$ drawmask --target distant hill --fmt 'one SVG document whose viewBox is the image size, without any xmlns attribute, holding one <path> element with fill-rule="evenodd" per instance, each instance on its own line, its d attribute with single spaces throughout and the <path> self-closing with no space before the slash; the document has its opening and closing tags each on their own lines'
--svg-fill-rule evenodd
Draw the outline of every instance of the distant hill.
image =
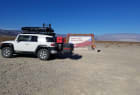
<svg viewBox="0 0 140 95">
<path fill-rule="evenodd" d="M 0 35 L 5 36 L 15 36 L 20 33 L 22 32 L 19 30 L 8 30 L 0 29 Z"/>
<path fill-rule="evenodd" d="M 99 41 L 122 41 L 135 42 L 140 42 L 140 34 L 126 33 L 119 33 L 117 34 L 107 34 L 103 35 L 95 36 L 95 39 Z"/>
<path fill-rule="evenodd" d="M 95 35 L 95 40 L 100 41 L 121 41 L 136 42 L 140 42 L 140 34 L 128 33 L 119 33 L 117 34 L 109 34 L 99 35 Z M 17 34 L 21 33 L 21 30 L 8 30 L 0 29 L 0 35 L 3 36 L 16 36 Z M 66 34 L 56 34 L 56 36 L 61 36 L 66 37 Z"/>
<path fill-rule="evenodd" d="M 68 35 L 66 34 L 56 34 L 56 36 L 60 36 L 65 37 Z"/>
<path fill-rule="evenodd" d="M 19 34 L 20 32 L 21 34 L 21 30 L 8 30 L 0 29 L 0 36 L 15 36 Z M 56 36 L 59 36 L 66 37 L 66 34 L 56 34 Z"/>
</svg>

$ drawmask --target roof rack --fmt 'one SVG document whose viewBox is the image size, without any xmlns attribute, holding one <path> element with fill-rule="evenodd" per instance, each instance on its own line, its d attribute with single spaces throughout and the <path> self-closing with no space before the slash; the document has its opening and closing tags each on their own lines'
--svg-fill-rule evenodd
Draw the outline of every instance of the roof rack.
<svg viewBox="0 0 140 95">
<path fill-rule="evenodd" d="M 45 32 L 53 32 L 55 31 L 51 28 L 47 27 L 22 27 L 23 32 L 24 31 L 27 31 L 32 32 L 32 31 Z"/>
<path fill-rule="evenodd" d="M 46 35 L 55 36 L 56 34 L 55 33 L 45 32 L 36 32 L 32 31 L 32 32 L 25 31 L 21 33 L 24 34 L 39 34 Z"/>
<path fill-rule="evenodd" d="M 41 34 L 46 35 L 55 36 L 54 30 L 50 27 L 52 26 L 50 24 L 49 27 L 22 27 L 21 31 L 22 29 L 22 34 Z"/>
</svg>

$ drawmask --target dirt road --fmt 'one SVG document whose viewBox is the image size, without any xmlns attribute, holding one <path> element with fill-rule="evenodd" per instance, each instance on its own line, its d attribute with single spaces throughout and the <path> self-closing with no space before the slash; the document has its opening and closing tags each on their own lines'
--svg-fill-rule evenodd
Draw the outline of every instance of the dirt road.
<svg viewBox="0 0 140 95">
<path fill-rule="evenodd" d="M 32 56 L 18 56 L 14 58 L 10 59 L 5 59 L 0 56 L 0 95 L 139 95 L 140 91 L 140 46 L 136 45 L 112 45 L 106 46 L 102 44 L 100 44 L 96 47 L 102 51 L 98 53 L 95 51 L 93 51 L 85 49 L 79 49 L 75 51 L 75 54 L 78 54 L 70 58 L 61 58 L 53 60 L 47 61 L 40 61 L 39 59 L 35 58 Z"/>
</svg>

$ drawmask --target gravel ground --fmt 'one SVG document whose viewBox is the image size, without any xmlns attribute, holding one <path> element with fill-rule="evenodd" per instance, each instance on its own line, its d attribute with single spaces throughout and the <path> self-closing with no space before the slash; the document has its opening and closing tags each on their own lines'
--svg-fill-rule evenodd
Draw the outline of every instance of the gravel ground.
<svg viewBox="0 0 140 95">
<path fill-rule="evenodd" d="M 2 58 L 0 55 L 0 95 L 139 95 L 140 91 L 140 68 L 139 70 L 140 64 L 140 46 L 134 45 L 131 46 L 127 45 L 116 45 L 106 46 L 103 44 L 99 44 L 98 43 L 97 48 L 101 50 L 101 52 L 96 52 L 97 50 L 79 49 L 75 50 L 75 55 L 69 58 L 63 58 L 63 57 L 52 60 L 46 61 L 41 61 L 38 59 L 32 56 L 28 56 L 24 55 L 22 56 L 18 56 L 14 58 L 8 59 Z"/>
</svg>

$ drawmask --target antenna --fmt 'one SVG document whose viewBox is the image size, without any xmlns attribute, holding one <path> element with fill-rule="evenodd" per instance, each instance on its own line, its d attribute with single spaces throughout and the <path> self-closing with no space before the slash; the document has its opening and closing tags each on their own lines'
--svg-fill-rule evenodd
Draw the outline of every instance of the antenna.
<svg viewBox="0 0 140 95">
<path fill-rule="evenodd" d="M 43 24 L 43 28 L 45 28 L 46 24 L 44 22 Z"/>
<path fill-rule="evenodd" d="M 51 29 L 51 24 L 49 24 L 49 28 Z"/>
</svg>

